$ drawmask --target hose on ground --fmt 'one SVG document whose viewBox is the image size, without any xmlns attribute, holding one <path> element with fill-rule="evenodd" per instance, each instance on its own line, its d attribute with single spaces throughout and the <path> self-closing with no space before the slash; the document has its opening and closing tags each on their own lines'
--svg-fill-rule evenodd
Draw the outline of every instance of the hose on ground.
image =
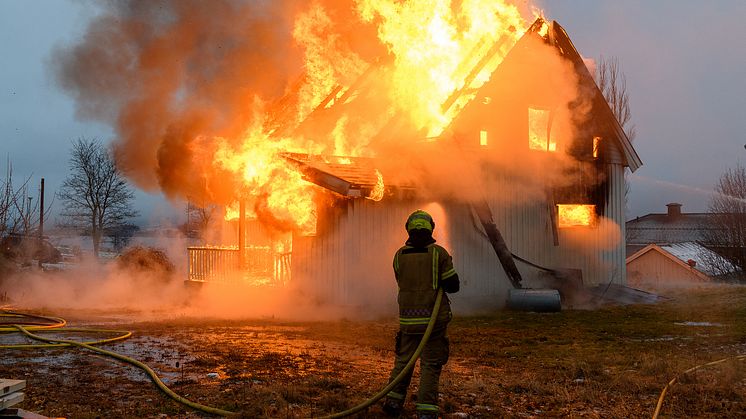
<svg viewBox="0 0 746 419">
<path fill-rule="evenodd" d="M 658 399 L 656 407 L 652 419 L 657 419 L 660 413 L 663 403 L 666 394 L 669 388 L 677 382 L 679 377 L 677 376 L 670 380 L 663 389 Z M 733 357 L 726 358 L 695 366 L 685 371 L 680 375 L 685 375 L 692 372 L 705 367 L 712 366 L 725 362 L 729 360 L 741 360 L 746 359 L 746 355 L 741 355 Z"/>
<path fill-rule="evenodd" d="M 8 326 L 0 326 L 0 333 L 19 331 L 30 338 L 46 343 L 35 345 L 26 344 L 0 345 L 0 349 L 18 349 L 75 346 L 90 350 L 119 360 L 128 363 L 144 370 L 160 390 L 179 403 L 203 412 L 223 416 L 230 416 L 236 413 L 193 402 L 177 394 L 167 387 L 150 367 L 139 361 L 123 355 L 97 347 L 93 345 L 126 339 L 133 334 L 129 331 L 102 329 L 84 329 L 72 328 L 60 329 L 66 325 L 65 319 L 54 317 L 36 316 L 6 311 L 0 313 L 0 317 L 8 317 L 20 319 L 25 318 L 36 319 L 35 323 L 20 321 L 12 323 L 2 322 Z M 396 385 L 400 383 L 413 367 L 421 354 L 434 328 L 443 297 L 443 290 L 439 287 L 430 320 L 417 348 L 401 372 L 386 386 L 372 397 L 357 405 L 344 411 L 322 417 L 318 419 L 333 419 L 346 417 L 359 412 L 369 407 L 387 395 Z M 120 336 L 88 342 L 81 342 L 70 340 L 46 338 L 30 332 L 44 330 L 113 333 L 124 332 Z"/>
<path fill-rule="evenodd" d="M 414 366 L 417 360 L 421 354 L 434 328 L 441 303 L 443 295 L 443 289 L 439 288 L 431 316 L 426 329 L 418 346 L 406 365 L 398 375 L 385 387 L 373 396 L 361 403 L 351 408 L 344 411 L 319 418 L 320 419 L 333 419 L 346 417 L 359 412 L 369 407 L 387 395 L 397 384 L 401 382 L 408 373 Z"/>
<path fill-rule="evenodd" d="M 3 326 L 0 329 L 0 333 L 6 333 L 19 331 L 28 337 L 46 343 L 41 345 L 25 344 L 1 345 L 0 349 L 20 349 L 77 346 L 133 365 L 145 371 L 158 388 L 171 398 L 184 405 L 196 410 L 221 416 L 230 416 L 236 413 L 193 402 L 177 394 L 166 386 L 149 366 L 133 358 L 128 357 L 115 352 L 99 348 L 93 345 L 126 339 L 132 335 L 130 331 L 103 329 L 87 329 L 71 328 L 61 329 L 67 322 L 62 318 L 30 315 L 7 311 L 0 313 L 0 318 L 10 318 L 16 322 L 2 322 Z M 68 331 L 102 333 L 121 333 L 121 335 L 111 338 L 87 342 L 81 342 L 70 340 L 48 338 L 32 333 L 30 331 L 45 331 L 68 332 Z M 24 322 L 23 318 L 34 319 L 34 322 Z"/>
</svg>

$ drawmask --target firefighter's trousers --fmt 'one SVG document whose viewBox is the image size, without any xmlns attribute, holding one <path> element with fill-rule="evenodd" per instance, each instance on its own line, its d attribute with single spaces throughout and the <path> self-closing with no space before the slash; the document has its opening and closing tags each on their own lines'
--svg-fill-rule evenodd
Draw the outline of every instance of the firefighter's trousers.
<svg viewBox="0 0 746 419">
<path fill-rule="evenodd" d="M 438 411 L 438 394 L 439 380 L 442 368 L 449 359 L 449 342 L 447 336 L 447 327 L 435 328 L 421 354 L 420 361 L 420 382 L 416 406 L 418 411 Z M 405 333 L 400 330 L 396 337 L 396 358 L 389 382 L 395 378 L 404 368 L 415 351 L 424 334 L 417 334 Z M 388 397 L 404 401 L 413 373 L 413 368 L 396 387 L 388 393 Z"/>
</svg>

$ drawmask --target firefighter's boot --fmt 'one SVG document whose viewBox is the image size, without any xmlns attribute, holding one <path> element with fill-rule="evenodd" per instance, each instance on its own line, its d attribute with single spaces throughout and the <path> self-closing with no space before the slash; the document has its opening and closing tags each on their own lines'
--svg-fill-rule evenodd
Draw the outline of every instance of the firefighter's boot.
<svg viewBox="0 0 746 419">
<path fill-rule="evenodd" d="M 387 416 L 397 418 L 401 415 L 403 408 L 403 401 L 395 398 L 387 397 L 383 404 L 382 409 Z"/>
</svg>

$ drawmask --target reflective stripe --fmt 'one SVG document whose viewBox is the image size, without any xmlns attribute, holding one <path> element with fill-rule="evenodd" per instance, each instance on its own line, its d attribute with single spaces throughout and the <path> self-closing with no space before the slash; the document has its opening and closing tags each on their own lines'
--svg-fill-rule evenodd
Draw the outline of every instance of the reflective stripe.
<svg viewBox="0 0 746 419">
<path fill-rule="evenodd" d="M 429 411 L 438 412 L 440 408 L 436 405 L 428 404 L 423 404 L 417 403 L 416 406 L 416 410 L 421 411 Z"/>
<path fill-rule="evenodd" d="M 433 289 L 437 289 L 438 283 L 438 267 L 439 253 L 437 248 L 433 247 L 432 274 L 432 281 L 433 281 L 432 285 Z"/>
<path fill-rule="evenodd" d="M 400 400 L 404 400 L 405 398 L 405 396 L 399 393 L 391 391 L 387 395 L 387 397 L 394 399 Z"/>
<path fill-rule="evenodd" d="M 446 279 L 456 275 L 456 271 L 455 268 L 451 268 L 451 269 L 442 274 L 442 279 Z"/>
<path fill-rule="evenodd" d="M 430 320 L 430 318 L 429 317 L 417 318 L 402 318 L 400 317 L 399 321 L 401 325 L 413 325 L 428 324 Z"/>
</svg>

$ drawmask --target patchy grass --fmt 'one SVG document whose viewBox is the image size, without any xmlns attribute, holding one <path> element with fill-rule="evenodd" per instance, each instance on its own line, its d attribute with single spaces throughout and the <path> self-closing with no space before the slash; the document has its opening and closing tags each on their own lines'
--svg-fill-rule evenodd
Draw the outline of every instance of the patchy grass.
<svg viewBox="0 0 746 419">
<path fill-rule="evenodd" d="M 451 359 L 441 379 L 442 406 L 445 417 L 461 412 L 471 417 L 587 417 L 610 418 L 651 417 L 662 389 L 669 380 L 693 366 L 746 353 L 746 287 L 721 287 L 678 294 L 665 303 L 546 314 L 501 312 L 486 317 L 456 318 L 450 327 Z M 285 322 L 272 320 L 232 321 L 182 319 L 117 325 L 135 331 L 135 338 L 105 347 L 148 362 L 176 392 L 196 402 L 239 412 L 244 417 L 308 417 L 343 410 L 367 398 L 385 385 L 393 359 L 394 321 Z M 140 373 L 125 365 L 75 349 L 49 349 L 41 350 L 0 350 L 2 377 L 28 379 L 27 399 L 21 407 L 47 415 L 81 418 L 108 417 L 203 417 L 165 397 Z M 738 417 L 746 413 L 746 365 L 740 361 L 729 361 L 679 378 L 666 397 L 662 413 L 663 417 Z M 55 313 L 90 324 L 91 320 L 74 313 Z M 382 411 L 376 406 L 358 417 L 378 417 Z M 406 405 L 408 415 L 415 413 L 411 396 Z M 12 337 L 0 335 L 0 345 Z"/>
</svg>

